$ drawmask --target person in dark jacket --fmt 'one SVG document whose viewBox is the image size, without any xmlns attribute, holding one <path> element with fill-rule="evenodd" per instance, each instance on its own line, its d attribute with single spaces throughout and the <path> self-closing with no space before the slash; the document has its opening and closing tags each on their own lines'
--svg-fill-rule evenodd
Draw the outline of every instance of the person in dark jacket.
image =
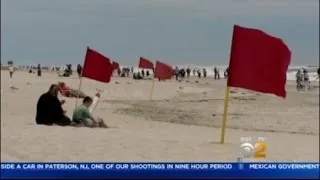
<svg viewBox="0 0 320 180">
<path fill-rule="evenodd" d="M 41 69 L 41 65 L 39 64 L 38 63 L 37 71 L 37 75 L 40 77 L 42 73 Z"/>
<path fill-rule="evenodd" d="M 77 69 L 78 76 L 81 77 L 83 67 L 82 69 L 82 66 L 79 64 L 78 64 Z"/>
<path fill-rule="evenodd" d="M 191 69 L 188 67 L 186 71 L 188 79 L 190 77 Z"/>
<path fill-rule="evenodd" d="M 203 68 L 203 77 L 206 78 L 207 76 L 207 72 L 205 68 Z"/>
<path fill-rule="evenodd" d="M 61 108 L 63 103 L 64 105 L 65 101 L 61 101 L 57 98 L 59 90 L 57 85 L 54 84 L 50 86 L 49 91 L 41 95 L 38 101 L 37 106 L 36 119 L 36 123 L 39 125 L 52 125 L 54 124 L 62 126 L 67 126 L 71 124 L 71 120 L 65 115 L 65 111 Z"/>
</svg>

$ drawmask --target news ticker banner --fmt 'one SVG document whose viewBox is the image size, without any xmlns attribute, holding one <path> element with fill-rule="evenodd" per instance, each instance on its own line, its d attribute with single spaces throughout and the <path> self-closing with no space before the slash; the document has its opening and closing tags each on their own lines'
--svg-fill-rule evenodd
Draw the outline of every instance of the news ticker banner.
<svg viewBox="0 0 320 180">
<path fill-rule="evenodd" d="M 57 178 L 128 178 L 276 178 L 278 179 L 283 178 L 292 179 L 301 178 L 305 179 L 309 178 L 312 179 L 319 178 L 319 163 L 1 163 L 1 179 L 18 178 Z"/>
</svg>

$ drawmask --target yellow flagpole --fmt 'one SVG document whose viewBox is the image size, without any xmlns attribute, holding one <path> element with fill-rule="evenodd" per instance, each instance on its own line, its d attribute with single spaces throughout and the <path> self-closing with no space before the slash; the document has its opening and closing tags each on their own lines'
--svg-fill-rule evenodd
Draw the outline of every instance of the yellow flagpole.
<svg viewBox="0 0 320 180">
<path fill-rule="evenodd" d="M 221 136 L 220 143 L 223 144 L 224 144 L 225 136 L 226 123 L 227 119 L 228 109 L 229 99 L 230 89 L 230 88 L 227 84 L 226 89 L 225 97 L 224 110 L 223 119 L 222 123 Z"/>
<path fill-rule="evenodd" d="M 155 81 L 153 77 L 152 83 L 150 95 L 150 100 L 152 100 L 153 96 L 154 87 Z"/>
</svg>

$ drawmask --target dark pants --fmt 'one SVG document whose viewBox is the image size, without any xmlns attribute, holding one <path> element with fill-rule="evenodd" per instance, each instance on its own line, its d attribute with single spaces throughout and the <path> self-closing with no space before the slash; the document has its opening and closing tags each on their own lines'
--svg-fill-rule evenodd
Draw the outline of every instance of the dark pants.
<svg viewBox="0 0 320 180">
<path fill-rule="evenodd" d="M 214 75 L 214 79 L 220 79 L 220 77 L 219 73 L 215 73 Z"/>
<path fill-rule="evenodd" d="M 79 70 L 78 68 L 77 72 L 80 78 L 82 70 Z"/>
<path fill-rule="evenodd" d="M 13 72 L 9 72 L 10 74 L 10 78 L 12 78 L 13 74 Z"/>
<path fill-rule="evenodd" d="M 71 124 L 71 120 L 66 116 L 63 116 L 60 120 L 56 120 L 55 122 L 50 121 L 46 121 L 42 119 L 41 121 L 41 119 L 37 119 L 36 122 L 39 125 L 45 125 L 52 126 L 54 124 L 61 126 L 67 126 Z"/>
<path fill-rule="evenodd" d="M 69 118 L 66 116 L 63 117 L 59 120 L 54 122 L 54 124 L 61 126 L 67 126 L 71 124 L 71 122 L 70 118 Z"/>
</svg>

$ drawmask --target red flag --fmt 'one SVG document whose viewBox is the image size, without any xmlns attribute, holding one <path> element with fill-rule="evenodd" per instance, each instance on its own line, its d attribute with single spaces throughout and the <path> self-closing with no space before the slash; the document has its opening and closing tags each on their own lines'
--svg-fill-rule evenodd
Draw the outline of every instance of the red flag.
<svg viewBox="0 0 320 180">
<path fill-rule="evenodd" d="M 112 63 L 113 70 L 117 70 L 121 68 L 120 67 L 119 63 L 118 63 L 114 61 Z"/>
<path fill-rule="evenodd" d="M 155 73 L 154 77 L 157 78 L 161 79 L 162 80 L 167 79 L 171 79 L 173 75 L 173 68 L 170 66 L 164 63 L 157 61 L 156 64 Z"/>
<path fill-rule="evenodd" d="M 108 83 L 110 80 L 113 70 L 112 63 L 111 65 L 110 60 L 99 53 L 93 50 L 88 47 L 87 50 L 84 63 L 82 76 L 85 77 L 102 82 Z"/>
<path fill-rule="evenodd" d="M 285 98 L 286 96 L 285 86 L 286 82 L 286 74 L 291 58 L 291 53 L 287 46 L 281 39 L 271 36 L 260 30 L 246 28 L 235 25 L 234 27 L 229 67 L 228 86 L 248 89 L 264 93 L 270 93 Z"/>
<path fill-rule="evenodd" d="M 154 67 L 152 62 L 143 57 L 140 57 L 139 66 L 137 67 L 141 68 L 148 69 L 153 69 Z"/>
</svg>

